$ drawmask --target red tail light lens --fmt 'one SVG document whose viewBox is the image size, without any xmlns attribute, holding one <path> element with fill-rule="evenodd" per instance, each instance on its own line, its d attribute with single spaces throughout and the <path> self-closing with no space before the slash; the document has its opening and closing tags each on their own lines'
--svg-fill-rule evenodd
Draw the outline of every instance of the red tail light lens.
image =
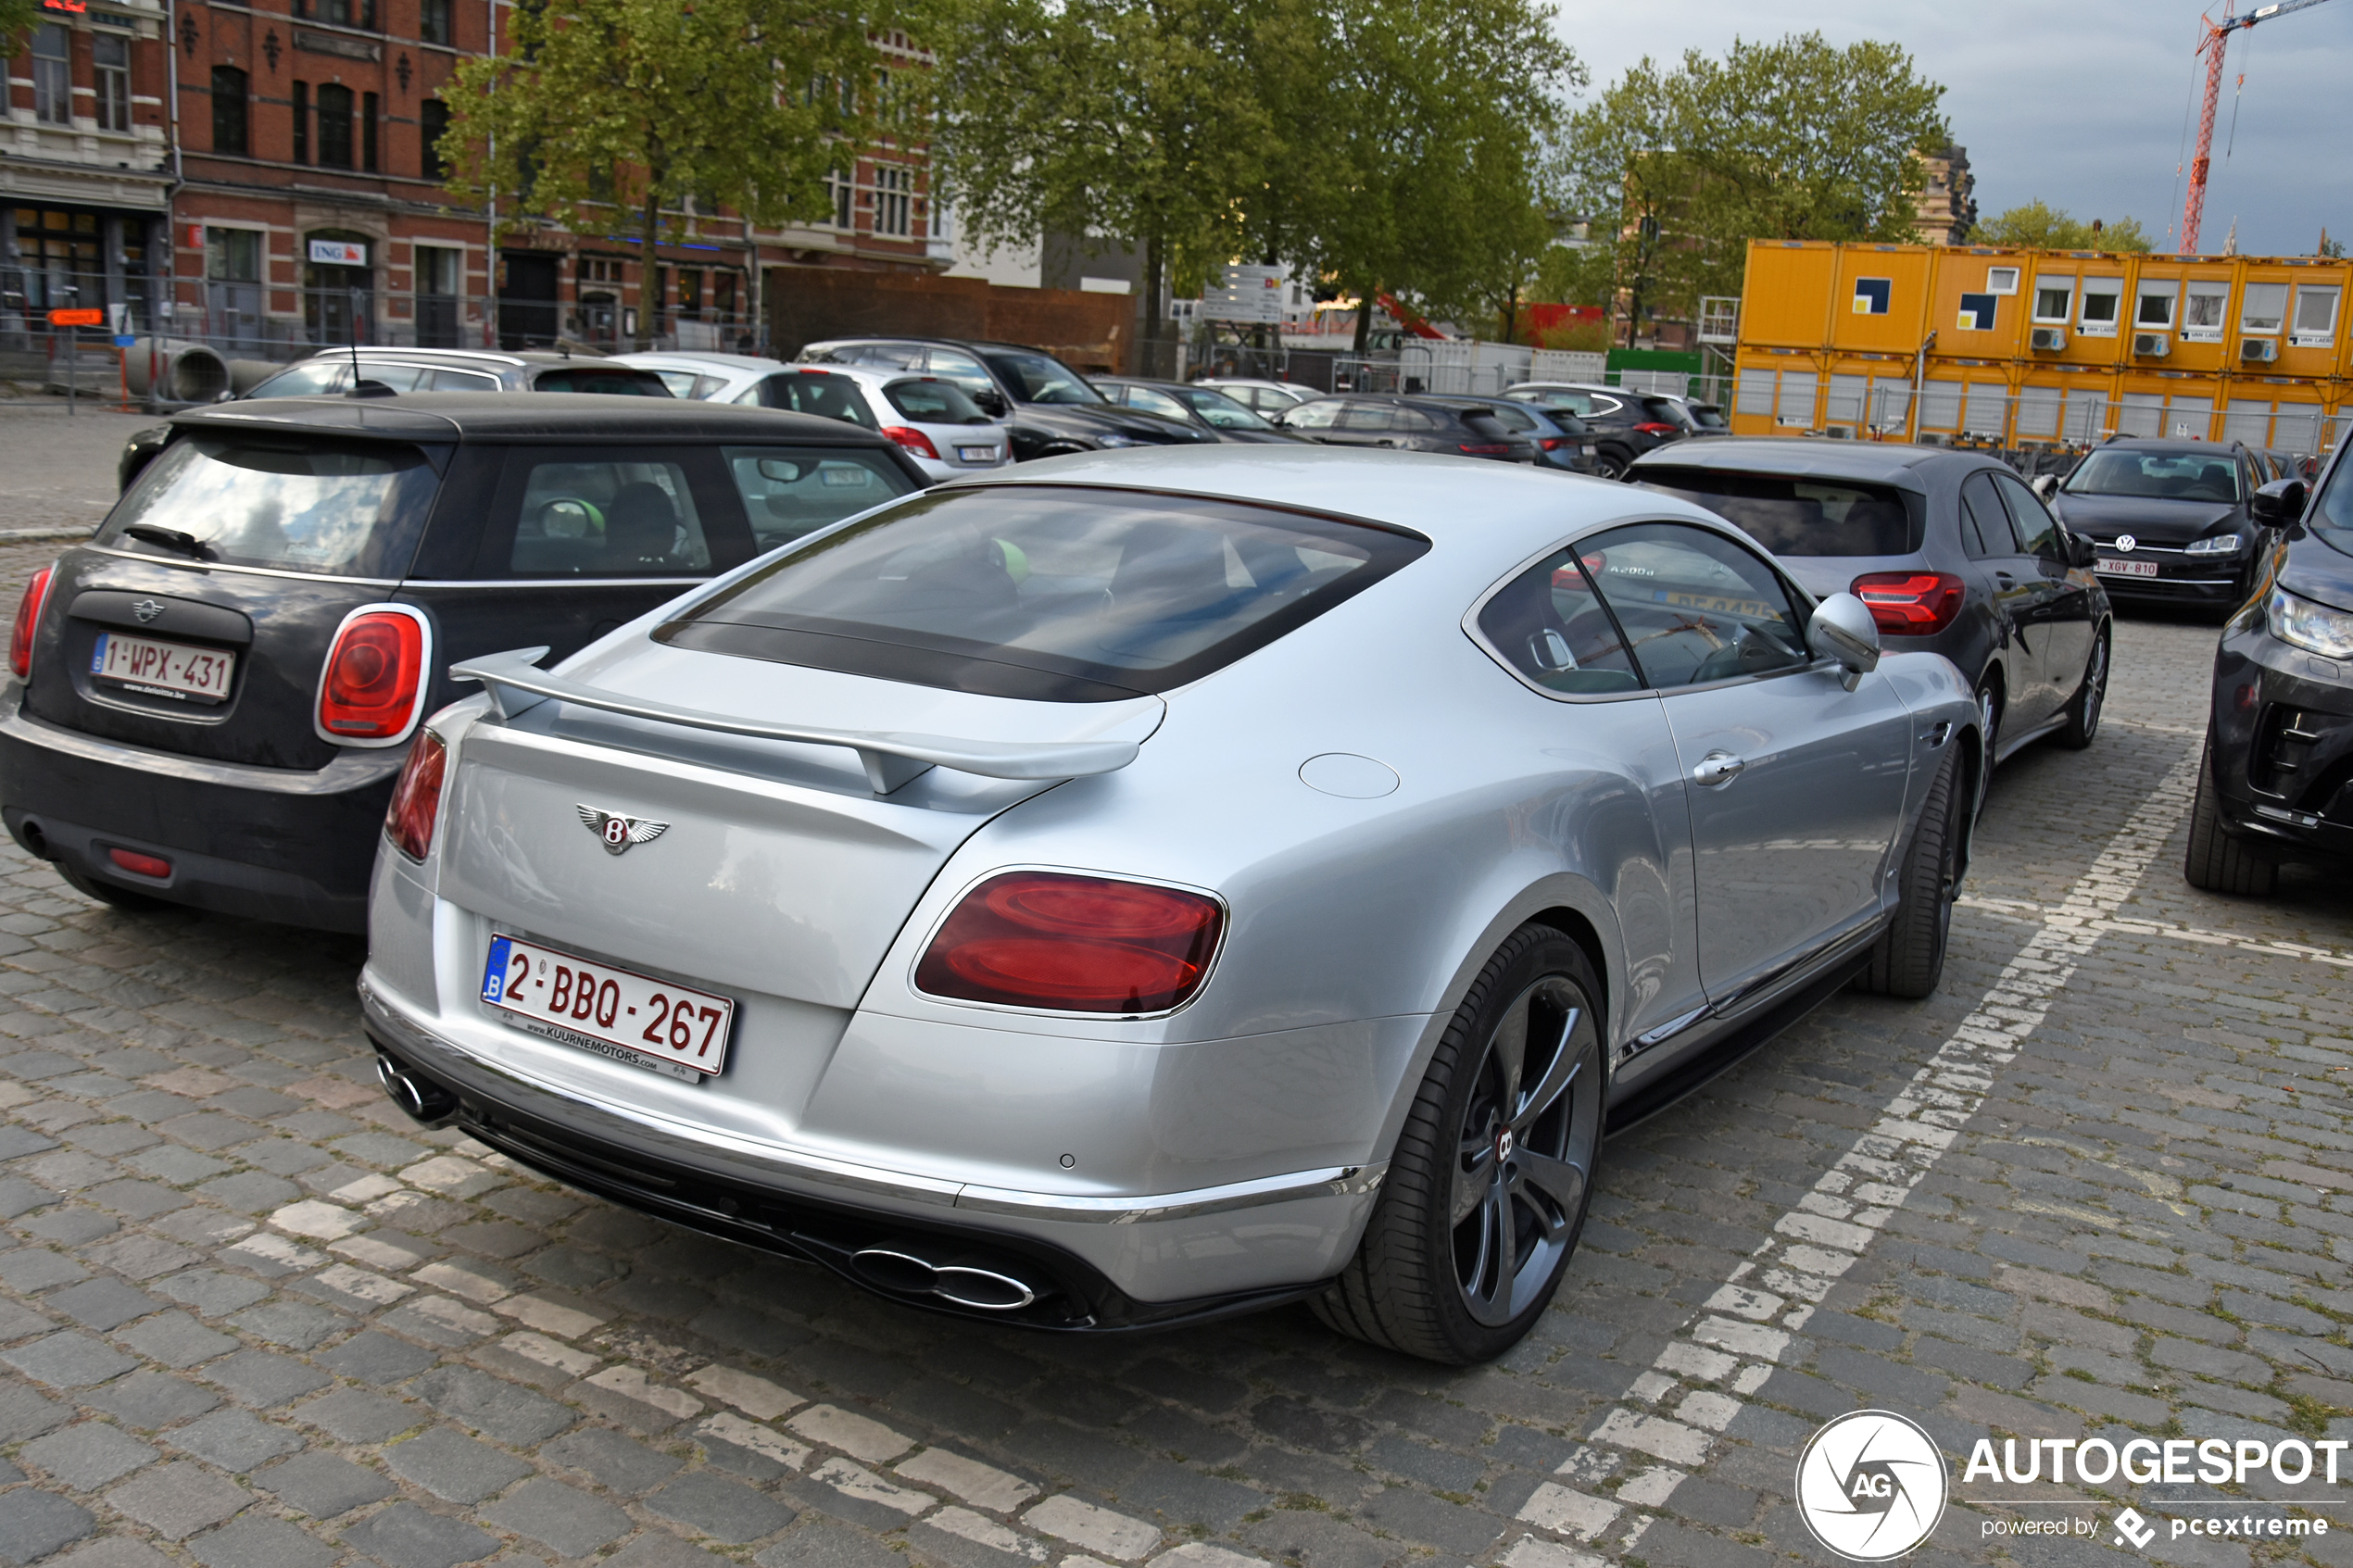
<svg viewBox="0 0 2353 1568">
<path fill-rule="evenodd" d="M 1965 585 L 1959 576 L 1939 572 L 1885 572 L 1861 575 L 1855 580 L 1850 590 L 1869 607 L 1881 633 L 1889 635 L 1927 635 L 1941 631 L 1954 621 L 1965 600 Z"/>
<path fill-rule="evenodd" d="M 1507 456 L 1511 448 L 1507 444 L 1496 443 L 1459 444 L 1458 450 L 1465 455 L 1484 456 Z"/>
<path fill-rule="evenodd" d="M 1545 437 L 1540 439 L 1539 445 L 1543 450 L 1550 451 L 1556 450 L 1566 444 L 1562 437 Z"/>
<path fill-rule="evenodd" d="M 416 720 L 423 694 L 426 634 L 422 621 L 406 610 L 378 608 L 356 612 L 346 621 L 328 657 L 319 690 L 318 728 L 328 738 L 344 741 L 389 743 L 403 738 Z"/>
<path fill-rule="evenodd" d="M 1633 429 L 1640 433 L 1656 436 L 1671 435 L 1680 433 L 1680 427 L 1671 423 L 1654 421 L 1637 423 Z"/>
<path fill-rule="evenodd" d="M 446 746 L 439 737 L 428 730 L 420 735 L 410 750 L 396 785 L 386 816 L 385 832 L 398 849 L 410 859 L 422 862 L 431 846 L 442 793 L 446 762 Z"/>
<path fill-rule="evenodd" d="M 19 602 L 11 635 L 10 665 L 15 674 L 21 678 L 29 677 L 37 624 L 55 568 L 44 568 L 33 575 L 27 584 Z"/>
<path fill-rule="evenodd" d="M 916 969 L 917 988 L 935 997 L 1072 1011 L 1133 1014 L 1167 1010 L 1183 1003 L 1200 988 L 1217 944 L 1224 912 L 1215 901 L 1202 895 L 1157 886 L 1072 874 L 1022 872 L 995 876 L 968 894 L 940 929 Z"/>
<path fill-rule="evenodd" d="M 932 441 L 921 431 L 908 426 L 884 426 L 881 431 L 884 435 L 910 451 L 925 458 L 938 460 L 939 455 Z"/>
</svg>

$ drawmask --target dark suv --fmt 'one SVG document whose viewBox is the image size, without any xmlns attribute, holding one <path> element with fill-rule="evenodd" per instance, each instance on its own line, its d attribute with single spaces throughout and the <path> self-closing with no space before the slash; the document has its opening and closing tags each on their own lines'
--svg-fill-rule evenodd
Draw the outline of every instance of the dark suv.
<svg viewBox="0 0 2353 1568">
<path fill-rule="evenodd" d="M 1110 402 L 1079 373 L 1043 350 L 1013 344 L 921 338 L 853 338 L 811 343 L 799 351 L 796 361 L 914 371 L 959 384 L 988 415 L 1006 420 L 1014 461 L 1096 449 L 1148 445 L 1218 443 L 1215 432 Z"/>
<path fill-rule="evenodd" d="M 1589 430 L 1595 450 L 1587 470 L 1600 477 L 1619 478 L 1633 460 L 1661 446 L 1691 436 L 1730 433 L 1718 409 L 1669 395 L 1644 393 L 1626 388 L 1564 383 L 1527 383 L 1505 388 L 1507 397 L 1578 417 Z"/>
<path fill-rule="evenodd" d="M 2116 601 L 2198 606 L 2227 612 L 2243 604 L 2253 591 L 2268 530 L 2249 510 L 2264 472 L 2244 445 L 2198 441 L 2116 437 L 2089 452 L 2058 486 L 2052 498 L 2053 508 L 2070 529 L 2092 540 L 2097 551 L 2096 571 Z"/>
<path fill-rule="evenodd" d="M 422 716 L 469 693 L 446 674 L 452 662 L 537 642 L 560 658 L 765 549 L 925 484 L 924 474 L 886 437 L 830 420 L 670 398 L 585 397 L 523 393 L 243 401 L 175 417 L 167 444 L 90 539 L 33 577 L 19 607 L 10 654 L 17 680 L 0 687 L 0 818 L 19 843 L 89 896 L 132 909 L 170 902 L 340 931 L 364 930 L 368 880 L 396 773 Z"/>
<path fill-rule="evenodd" d="M 1373 395 L 1352 395 L 1311 400 L 1275 416 L 1277 425 L 1312 440 L 1332 445 L 1413 450 L 1526 463 L 1535 462 L 1538 447 L 1526 434 L 1514 433 L 1480 403 L 1442 401 L 1435 397 Z"/>
</svg>

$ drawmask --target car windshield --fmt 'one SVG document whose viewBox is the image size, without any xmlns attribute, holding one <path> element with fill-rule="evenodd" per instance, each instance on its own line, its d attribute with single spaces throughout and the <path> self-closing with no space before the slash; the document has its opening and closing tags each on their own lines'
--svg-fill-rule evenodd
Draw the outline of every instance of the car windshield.
<svg viewBox="0 0 2353 1568">
<path fill-rule="evenodd" d="M 739 402 L 841 420 L 870 430 L 879 429 L 879 422 L 870 408 L 862 388 L 849 377 L 821 370 L 807 370 L 774 373 L 761 381 L 738 398 Z"/>
<path fill-rule="evenodd" d="M 392 444 L 267 441 L 206 433 L 190 435 L 170 445 L 134 483 L 94 537 L 97 545 L 166 558 L 346 576 L 392 578 L 404 574 L 439 482 L 422 450 Z"/>
<path fill-rule="evenodd" d="M 1199 678 L 1291 631 L 1424 553 L 1428 542 L 1403 532 L 1240 503 L 1063 486 L 994 486 L 922 495 L 793 551 L 659 630 L 657 638 L 679 646 L 1001 696 L 1054 701 L 1104 701 L 1170 689 Z"/>
<path fill-rule="evenodd" d="M 1201 387 L 1187 387 L 1174 394 L 1205 422 L 1216 429 L 1238 429 L 1273 431 L 1276 427 L 1252 410 L 1222 393 Z"/>
<path fill-rule="evenodd" d="M 1042 353 L 997 350 L 985 356 L 990 368 L 1010 387 L 1017 400 L 1036 404 L 1102 404 L 1105 400 L 1090 384 L 1058 360 Z"/>
<path fill-rule="evenodd" d="M 350 364 L 348 359 L 308 361 L 273 375 L 243 395 L 247 399 L 328 395 L 339 391 L 349 383 Z"/>
<path fill-rule="evenodd" d="M 2209 453 L 2106 448 L 2092 452 L 2061 486 L 2065 494 L 2232 503 L 2240 499 L 2236 463 L 2231 458 Z"/>
<path fill-rule="evenodd" d="M 1729 424 L 1720 407 L 1702 403 L 1687 403 L 1681 405 L 1698 429 L 1713 431 L 1729 430 Z"/>
<path fill-rule="evenodd" d="M 1887 486 L 1850 481 L 1690 468 L 1651 467 L 1645 463 L 1632 472 L 1645 485 L 1694 502 L 1738 526 L 1775 555 L 1788 557 L 1881 557 L 1911 554 L 1923 547 L 1926 508 L 1905 493 Z"/>
<path fill-rule="evenodd" d="M 894 382 L 884 388 L 884 395 L 901 417 L 919 423 L 971 425 L 988 425 L 993 421 L 959 386 L 950 382 L 930 378 Z"/>
</svg>

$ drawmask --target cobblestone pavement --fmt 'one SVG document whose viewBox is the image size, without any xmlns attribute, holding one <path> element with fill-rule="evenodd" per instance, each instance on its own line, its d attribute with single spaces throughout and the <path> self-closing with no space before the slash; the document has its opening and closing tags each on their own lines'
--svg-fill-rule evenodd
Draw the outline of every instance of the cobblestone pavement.
<svg viewBox="0 0 2353 1568">
<path fill-rule="evenodd" d="M 1611 1145 L 1585 1240 L 1557 1302 L 1531 1339 L 1499 1365 L 1448 1372 L 1335 1340 L 1297 1308 L 1156 1337 L 1058 1341 L 910 1313 L 804 1269 L 583 1198 L 450 1134 L 416 1130 L 374 1088 L 353 1000 L 357 942 L 195 914 L 129 916 L 92 905 L 11 848 L 0 862 L 0 1560 L 112 1568 L 191 1561 L 215 1568 L 599 1562 L 622 1568 L 749 1561 L 772 1568 L 1012 1568 L 1483 1565 L 1827 1563 L 1790 1502 L 1796 1452 L 1825 1417 L 1870 1405 L 1918 1418 L 1957 1459 L 1978 1438 L 2353 1436 L 2353 1131 L 2345 1076 L 2353 1073 L 2353 890 L 2305 872 L 2260 905 L 2194 894 L 2178 872 L 2213 629 L 2134 620 L 2120 625 L 2109 728 L 2087 754 L 2038 747 L 2004 768 L 1985 816 L 1942 993 L 1920 1005 L 1843 996 L 1704 1092 Z M 1916 1562 L 2083 1562 L 2128 1553 L 2097 1540 L 1986 1539 L 1982 1492 L 1966 1488 Z M 2353 1562 L 2345 1536 L 2256 1541 L 2158 1537 L 2163 1561 Z M 2093 1493 L 2153 1512 L 2243 1493 L 2192 1485 Z M 0 549 L 0 613 L 55 548 Z M 2244 1496 L 2314 1495 L 2253 1476 Z"/>
<path fill-rule="evenodd" d="M 102 411 L 84 406 L 69 416 L 61 399 L 0 399 L 0 538 L 22 530 L 86 529 L 95 526 L 111 506 L 115 493 L 114 468 L 124 442 L 132 433 L 159 423 L 157 416 Z"/>
</svg>

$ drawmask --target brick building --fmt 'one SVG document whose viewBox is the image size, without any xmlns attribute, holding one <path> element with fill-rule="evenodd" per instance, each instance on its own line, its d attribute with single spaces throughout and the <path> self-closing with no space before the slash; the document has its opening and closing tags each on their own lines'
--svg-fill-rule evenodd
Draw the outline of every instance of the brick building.
<svg viewBox="0 0 2353 1568">
<path fill-rule="evenodd" d="M 538 224 L 493 245 L 489 213 L 450 204 L 431 148 L 447 120 L 442 92 L 461 57 L 494 51 L 513 7 L 505 0 L 48 0 L 26 51 L 7 63 L 6 119 L 0 122 L 0 335 L 37 331 L 42 313 L 63 305 L 119 307 L 118 330 L 205 338 L 235 355 L 275 358 L 341 342 L 516 347 L 566 341 L 600 348 L 627 348 L 641 308 L 664 344 L 720 349 L 760 339 L 763 291 L 790 286 L 786 268 L 825 266 L 935 273 L 950 265 L 942 216 L 931 212 L 923 152 L 885 147 L 849 160 L 830 213 L 817 222 L 757 232 L 733 216 L 672 213 L 650 266 L 632 234 L 574 233 Z M 916 57 L 902 36 L 887 43 L 908 62 Z"/>
</svg>

